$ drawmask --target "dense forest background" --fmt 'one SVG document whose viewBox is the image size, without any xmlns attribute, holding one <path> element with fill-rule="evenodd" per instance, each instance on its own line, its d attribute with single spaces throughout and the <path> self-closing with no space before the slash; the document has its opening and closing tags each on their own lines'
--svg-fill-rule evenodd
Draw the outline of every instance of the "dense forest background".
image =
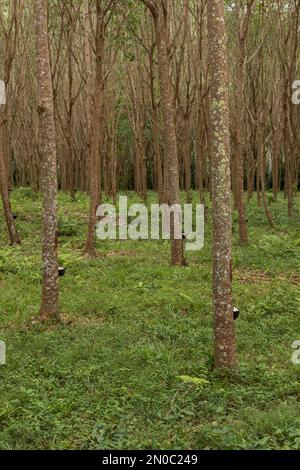
<svg viewBox="0 0 300 470">
<path fill-rule="evenodd" d="M 258 199 L 264 187 L 273 189 L 274 197 L 280 189 L 285 189 L 291 213 L 293 196 L 298 184 L 299 122 L 299 108 L 292 103 L 292 84 L 299 74 L 298 33 L 299 23 L 299 1 L 268 1 L 258 0 L 247 17 L 246 2 L 226 1 L 226 16 L 229 39 L 230 92 L 230 129 L 232 148 L 232 183 L 236 200 L 238 199 L 239 154 L 243 155 L 244 185 L 251 199 L 254 189 L 259 188 Z M 103 138 L 100 149 L 101 175 L 101 188 L 114 197 L 118 189 L 133 189 L 144 196 L 148 189 L 162 190 L 164 169 L 161 105 L 159 91 L 155 39 L 151 18 L 141 1 L 108 1 L 103 28 L 103 58 L 102 83 L 104 98 L 101 111 Z M 88 189 L 89 144 L 93 103 L 93 86 L 96 69 L 95 61 L 96 15 L 94 2 L 49 1 L 49 29 L 58 159 L 59 188 L 71 191 Z M 190 189 L 210 190 L 209 122 L 208 104 L 209 88 L 209 57 L 207 40 L 206 0 L 175 1 L 169 5 L 172 88 L 176 113 L 176 132 L 179 150 L 180 186 L 188 193 Z M 40 188 L 40 168 L 38 148 L 37 101 L 39 89 L 36 81 L 32 6 L 30 1 L 1 1 L 1 75 L 7 86 L 7 105 L 2 115 L 2 129 L 10 186 L 29 185 L 36 191 Z"/>
</svg>

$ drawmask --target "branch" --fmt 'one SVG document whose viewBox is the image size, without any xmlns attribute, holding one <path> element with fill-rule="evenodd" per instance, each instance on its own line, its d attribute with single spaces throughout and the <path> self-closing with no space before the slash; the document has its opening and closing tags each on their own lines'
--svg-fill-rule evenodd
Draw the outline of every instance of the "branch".
<svg viewBox="0 0 300 470">
<path fill-rule="evenodd" d="M 157 5 L 151 0 L 140 0 L 151 12 L 154 17 L 158 16 L 158 12 Z"/>
</svg>

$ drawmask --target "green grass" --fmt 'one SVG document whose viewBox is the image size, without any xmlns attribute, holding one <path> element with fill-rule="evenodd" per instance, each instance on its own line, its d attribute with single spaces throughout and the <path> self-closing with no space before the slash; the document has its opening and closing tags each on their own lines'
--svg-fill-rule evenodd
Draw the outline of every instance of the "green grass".
<svg viewBox="0 0 300 470">
<path fill-rule="evenodd" d="M 231 381 L 217 376 L 212 367 L 211 262 L 211 215 L 207 219 L 205 247 L 200 252 L 188 253 L 189 268 L 170 268 L 168 242 L 97 241 L 100 259 L 90 261 L 82 257 L 86 227 L 88 200 L 84 194 L 78 194 L 76 203 L 71 202 L 68 194 L 60 193 L 59 200 L 60 242 L 59 258 L 66 269 L 66 276 L 60 279 L 60 308 L 62 316 L 72 321 L 69 325 L 51 326 L 42 325 L 32 320 L 39 312 L 40 293 L 41 197 L 25 187 L 12 192 L 12 202 L 23 244 L 16 248 L 9 247 L 2 214 L 0 220 L 0 338 L 7 344 L 7 366 L 0 366 L 0 449 L 7 449 L 245 449 L 300 449 L 300 366 L 291 364 L 292 342 L 300 338 L 300 199 L 296 200 L 297 210 L 293 220 L 288 220 L 285 200 L 281 196 L 271 207 L 278 230 L 274 232 L 269 228 L 262 208 L 257 208 L 255 198 L 248 207 L 250 245 L 242 248 L 238 244 L 237 217 L 234 213 L 234 288 L 235 304 L 242 312 L 236 324 L 240 369 L 240 375 Z"/>
</svg>

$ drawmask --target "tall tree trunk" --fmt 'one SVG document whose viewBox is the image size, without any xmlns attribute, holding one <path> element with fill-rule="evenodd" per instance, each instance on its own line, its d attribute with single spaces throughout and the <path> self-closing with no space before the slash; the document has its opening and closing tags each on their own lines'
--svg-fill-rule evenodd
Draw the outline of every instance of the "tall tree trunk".
<svg viewBox="0 0 300 470">
<path fill-rule="evenodd" d="M 6 174 L 5 162 L 3 152 L 1 138 L 0 141 L 0 189 L 5 219 L 6 222 L 11 244 L 12 245 L 20 244 L 21 242 L 19 235 L 16 228 L 11 207 L 9 196 L 9 192 Z M 1 136 L 1 128 L 0 130 L 0 138 Z"/>
<path fill-rule="evenodd" d="M 157 109 L 153 107 L 152 112 L 152 136 L 154 155 L 154 165 L 155 181 L 156 189 L 158 193 L 159 197 L 159 202 L 162 203 L 163 201 L 163 177 L 162 160 L 160 147 L 159 136 L 158 113 Z"/>
<path fill-rule="evenodd" d="M 178 154 L 175 124 L 174 95 L 171 84 L 169 48 L 170 44 L 169 31 L 169 21 L 168 10 L 161 0 L 151 9 L 154 22 L 157 48 L 159 77 L 163 120 L 165 153 L 164 158 L 165 168 L 164 181 L 167 186 L 164 190 L 167 202 L 170 206 L 180 204 L 179 174 L 178 161 Z M 184 255 L 184 247 L 182 239 L 176 240 L 174 236 L 174 226 L 175 224 L 174 215 L 172 215 L 171 226 L 171 261 L 172 265 L 184 266 L 186 263 Z M 148 2 L 145 3 L 149 6 Z"/>
<path fill-rule="evenodd" d="M 95 85 L 92 122 L 90 149 L 90 204 L 88 228 L 85 249 L 85 254 L 94 259 L 97 255 L 95 247 L 95 238 L 96 214 L 97 208 L 100 202 L 100 152 L 102 152 L 101 144 L 103 144 L 103 94 L 104 90 L 103 69 L 104 39 L 104 13 L 102 4 L 102 0 L 95 0 L 96 4 L 97 17 L 96 36 L 96 68 Z"/>
<path fill-rule="evenodd" d="M 89 192 L 89 185 L 90 165 L 90 161 L 91 127 L 92 129 L 91 121 L 93 110 L 93 80 L 91 52 L 90 35 L 91 37 L 90 9 L 91 5 L 89 1 L 90 0 L 86 0 L 86 4 L 84 10 L 84 24 L 85 28 L 84 45 L 84 66 L 86 74 L 86 84 L 85 107 L 86 137 L 87 144 L 86 148 L 85 159 L 85 164 L 86 180 L 85 184 L 87 192 Z"/>
<path fill-rule="evenodd" d="M 69 175 L 69 186 L 71 199 L 74 203 L 75 199 L 76 190 L 75 185 L 75 170 L 74 147 L 73 124 L 73 109 L 74 105 L 73 96 L 73 62 L 72 58 L 73 50 L 73 32 L 70 25 L 69 26 L 70 30 L 68 32 L 68 98 L 67 121 L 67 126 L 66 130 L 67 140 L 67 156 Z M 74 21 L 71 16 L 70 22 Z"/>
<path fill-rule="evenodd" d="M 0 190 L 4 213 L 11 245 L 21 244 L 21 240 L 17 231 L 11 207 L 9 192 L 10 187 L 12 187 L 13 180 L 11 172 L 11 149 L 8 125 L 8 104 L 6 101 L 6 104 L 0 105 Z M 12 11 L 10 12 L 12 19 L 9 27 L 9 31 L 5 32 L 3 40 L 1 41 L 4 66 L 4 81 L 5 91 L 7 92 L 10 81 L 12 64 L 16 52 L 17 34 L 17 7 L 16 2 L 10 5 Z M 3 12 L 3 5 L 0 3 L 0 13 L 2 18 Z"/>
<path fill-rule="evenodd" d="M 277 195 L 280 190 L 279 177 L 280 152 L 280 140 L 276 137 L 278 136 L 274 135 L 274 138 L 272 150 L 272 189 L 274 197 L 277 198 Z"/>
<path fill-rule="evenodd" d="M 247 37 L 252 10 L 255 0 L 248 0 L 247 5 L 246 13 L 242 15 L 240 22 L 238 33 L 238 60 L 237 73 L 236 96 L 236 153 L 235 157 L 236 183 L 236 201 L 239 217 L 239 229 L 240 243 L 245 245 L 248 241 L 248 235 L 244 199 L 244 169 L 243 165 L 244 161 L 244 152 L 243 147 L 244 141 L 242 124 L 243 126 L 244 114 L 244 99 L 243 95 L 244 83 L 245 50 L 245 42 Z M 238 6 L 238 11 L 241 9 Z"/>
<path fill-rule="evenodd" d="M 192 196 L 191 195 L 191 161 L 190 138 L 190 120 L 189 116 L 185 116 L 184 121 L 183 145 L 183 151 L 184 173 L 184 184 L 186 196 L 186 203 L 191 203 Z"/>
<path fill-rule="evenodd" d="M 258 169 L 257 169 L 259 176 L 261 191 L 264 207 L 265 213 L 268 221 L 272 229 L 276 228 L 268 205 L 265 186 L 265 166 L 264 145 L 262 131 L 262 122 L 260 122 L 258 131 L 257 133 L 258 137 L 258 141 L 257 145 L 258 149 Z"/>
<path fill-rule="evenodd" d="M 38 105 L 40 154 L 42 160 L 43 214 L 43 245 L 42 249 L 43 269 L 42 296 L 40 315 L 42 319 L 51 318 L 58 320 L 59 316 L 58 303 L 59 299 L 58 278 L 57 239 L 57 178 L 56 145 L 53 99 L 53 93 L 50 60 L 48 32 L 48 0 L 34 0 L 35 35 L 36 37 L 36 54 L 37 82 L 39 85 L 38 95 L 39 101 Z"/>
<path fill-rule="evenodd" d="M 227 58 L 227 38 L 224 15 L 224 2 L 219 0 L 210 0 L 207 5 L 208 13 L 208 27 L 211 81 L 211 157 L 212 187 L 213 221 L 213 292 L 214 314 L 214 333 L 215 343 L 214 362 L 216 368 L 231 368 L 236 366 L 237 361 L 233 314 L 232 295 L 231 265 L 232 253 L 232 224 L 231 201 L 230 162 L 229 104 L 228 99 L 228 86 L 229 80 Z"/>
<path fill-rule="evenodd" d="M 151 129 L 152 141 L 154 156 L 154 163 L 153 167 L 155 188 L 158 193 L 160 203 L 164 202 L 163 201 L 163 169 L 162 154 L 160 144 L 159 119 L 159 108 L 156 102 L 155 91 L 155 69 L 154 71 L 155 63 L 154 59 L 155 41 L 151 48 L 151 52 L 149 55 L 149 62 L 150 84 L 150 90 L 151 100 L 152 110 L 151 108 L 152 116 L 152 125 Z"/>
</svg>

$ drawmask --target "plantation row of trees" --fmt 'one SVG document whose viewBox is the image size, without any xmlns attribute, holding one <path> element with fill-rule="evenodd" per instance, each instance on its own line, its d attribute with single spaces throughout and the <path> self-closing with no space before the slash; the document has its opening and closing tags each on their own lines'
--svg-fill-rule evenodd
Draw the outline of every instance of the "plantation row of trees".
<svg viewBox="0 0 300 470">
<path fill-rule="evenodd" d="M 297 188 L 299 139 L 296 132 L 299 116 L 291 101 L 292 85 L 299 70 L 298 45 L 299 2 L 292 0 L 245 1 L 225 1 L 229 40 L 230 92 L 230 128 L 232 147 L 232 184 L 237 204 L 240 199 L 243 182 L 250 198 L 255 188 L 259 189 L 259 198 L 268 184 L 272 187 L 275 195 L 280 188 L 285 188 L 289 201 L 289 212 L 293 212 L 293 189 Z M 157 40 L 155 28 L 150 15 L 141 1 L 107 2 L 101 33 L 103 102 L 101 112 L 103 139 L 101 146 L 101 188 L 114 197 L 118 188 L 134 189 L 145 197 L 148 188 L 155 188 L 162 196 L 165 164 L 162 128 L 163 110 L 159 87 L 159 75 L 156 46 Z M 94 1 L 74 1 L 49 1 L 49 31 L 59 174 L 59 186 L 70 191 L 73 198 L 75 189 L 87 190 L 89 183 L 89 165 L 91 124 L 93 113 L 93 84 L 96 72 L 96 12 Z M 165 3 L 168 7 L 170 71 L 180 175 L 180 187 L 186 191 L 188 199 L 191 186 L 202 191 L 210 188 L 210 163 L 209 144 L 210 128 L 208 108 L 209 64 L 206 0 L 173 0 Z M 38 147 L 36 102 L 38 91 L 34 69 L 34 51 L 32 6 L 30 1 L 14 0 L 2 0 L 1 19 L 2 55 L 2 76 L 7 86 L 8 100 L 2 123 L 6 167 L 11 184 L 29 184 L 38 190 L 41 182 Z"/>
<path fill-rule="evenodd" d="M 299 179 L 299 112 L 292 102 L 292 85 L 299 69 L 298 41 L 300 0 L 239 0 L 233 1 L 200 0 L 0 0 L 1 69 L 7 92 L 7 104 L 1 107 L 0 181 L 2 201 L 11 243 L 20 243 L 9 198 L 9 190 L 16 185 L 27 185 L 44 193 L 43 285 L 41 318 L 58 318 L 57 209 L 57 189 L 67 190 L 75 202 L 77 188 L 90 194 L 90 206 L 85 252 L 90 257 L 96 257 L 95 240 L 96 210 L 105 191 L 115 202 L 119 189 L 133 189 L 146 201 L 148 188 L 157 191 L 160 202 L 179 204 L 181 188 L 185 191 L 187 201 L 191 200 L 191 189 L 197 188 L 202 204 L 208 191 L 212 199 L 214 228 L 214 277 L 215 363 L 217 367 L 235 366 L 237 359 L 233 324 L 231 282 L 231 192 L 239 215 L 239 231 L 241 244 L 248 242 L 244 189 L 250 199 L 256 190 L 259 205 L 263 204 L 270 226 L 275 227 L 265 191 L 271 186 L 274 199 L 281 188 L 285 191 L 289 216 L 293 216 L 293 202 Z M 173 239 L 171 243 L 172 265 L 185 266 L 183 240 Z"/>
</svg>

